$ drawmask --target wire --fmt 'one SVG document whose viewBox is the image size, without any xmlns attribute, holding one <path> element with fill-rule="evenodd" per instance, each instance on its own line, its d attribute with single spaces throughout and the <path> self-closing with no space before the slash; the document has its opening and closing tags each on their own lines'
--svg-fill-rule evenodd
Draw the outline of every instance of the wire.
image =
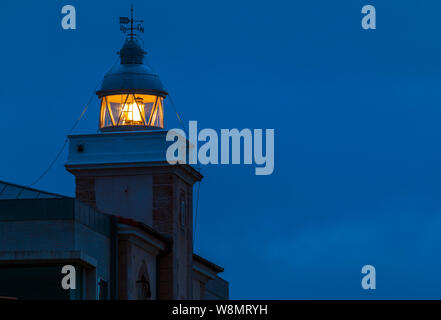
<svg viewBox="0 0 441 320">
<path fill-rule="evenodd" d="M 188 134 L 188 131 L 184 123 L 178 113 L 173 99 L 170 93 L 168 93 L 168 96 L 171 103 L 171 105 L 180 123 L 183 128 L 185 133 Z M 146 58 L 144 58 L 144 62 L 153 72 L 157 74 L 157 73 L 153 67 L 149 64 Z M 164 85 L 165 90 L 168 91 L 166 86 Z"/>
<path fill-rule="evenodd" d="M 169 98 L 172 106 L 175 112 L 177 117 L 181 124 L 186 134 L 188 134 L 187 128 L 186 127 L 179 115 L 175 106 L 174 101 L 171 95 L 169 93 Z"/>
<path fill-rule="evenodd" d="M 193 248 L 194 250 L 196 240 L 197 224 L 198 215 L 199 209 L 198 211 L 199 203 L 199 198 L 201 183 L 202 180 L 198 181 L 198 184 L 196 196 L 195 215 L 194 223 L 193 236 Z M 202 167 L 199 166 L 195 168 L 202 174 Z"/>
<path fill-rule="evenodd" d="M 68 142 L 68 139 L 66 139 L 62 147 L 58 153 L 55 158 L 49 166 L 34 182 L 29 185 L 29 187 L 31 187 L 38 183 L 51 169 L 57 161 L 59 157 L 60 157 L 66 146 Z"/>
<path fill-rule="evenodd" d="M 45 177 L 48 172 L 50 171 L 57 161 L 63 152 L 68 142 L 68 138 L 66 138 L 61 148 L 54 159 L 50 164 L 46 170 L 32 183 L 28 186 L 31 187 L 38 183 L 41 179 Z M 69 131 L 68 130 L 67 136 L 71 134 L 78 124 L 88 109 L 96 90 L 98 87 L 100 83 L 96 86 L 95 90 L 90 97 L 86 105 L 81 114 Z"/>
<path fill-rule="evenodd" d="M 197 195 L 196 197 L 195 216 L 193 232 L 193 250 L 195 245 L 196 240 L 197 222 L 198 215 L 199 195 L 200 191 L 201 181 L 198 181 Z M 185 133 L 188 134 L 188 131 L 178 112 L 173 99 L 170 93 L 168 94 L 171 105 L 177 117 L 183 128 Z M 151 70 L 152 70 L 155 74 L 156 72 L 153 67 L 149 64 L 147 60 L 144 57 L 144 63 L 148 66 L 149 66 Z M 197 168 L 201 173 L 201 168 Z M 164 86 L 167 91 L 168 91 L 165 85 Z"/>
<path fill-rule="evenodd" d="M 54 159 L 50 164 L 46 170 L 33 182 L 28 186 L 31 187 L 38 183 L 41 179 L 45 177 L 48 172 L 50 171 L 57 161 L 63 152 L 68 142 L 68 137 L 66 137 L 66 138 L 61 148 Z M 70 130 L 68 131 L 67 136 L 70 135 L 74 130 L 87 111 L 90 104 L 96 92 L 102 81 L 101 79 L 97 84 L 88 101 L 85 107 L 79 117 L 74 123 Z M 111 68 L 113 68 L 116 63 L 120 58 L 121 57 L 117 57 Z"/>
<path fill-rule="evenodd" d="M 198 214 L 199 198 L 200 191 L 201 181 L 198 181 L 197 195 L 196 197 L 195 216 L 193 232 L 193 250 L 194 248 L 196 239 L 197 223 Z M 180 123 L 183 128 L 185 133 L 188 134 L 188 131 L 183 121 L 180 117 L 173 99 L 170 93 L 168 95 L 171 105 Z M 149 66 L 151 70 L 152 70 L 155 74 L 156 72 L 153 67 L 149 64 L 147 60 L 144 57 L 144 63 L 148 66 Z M 197 169 L 201 172 L 201 167 Z M 168 91 L 166 86 L 164 85 L 165 89 Z"/>
</svg>

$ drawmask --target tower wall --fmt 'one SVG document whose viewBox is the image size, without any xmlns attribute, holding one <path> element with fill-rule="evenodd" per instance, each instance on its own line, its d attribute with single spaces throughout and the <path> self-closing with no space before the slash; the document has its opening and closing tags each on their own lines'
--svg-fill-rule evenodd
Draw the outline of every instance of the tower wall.
<svg viewBox="0 0 441 320">
<path fill-rule="evenodd" d="M 167 277 L 160 279 L 160 292 L 159 297 L 165 299 L 190 299 L 192 296 L 191 283 L 192 285 L 192 264 L 193 244 L 192 233 L 193 227 L 192 207 L 193 187 L 192 183 L 187 182 L 177 175 L 171 174 L 163 174 L 153 176 L 153 228 L 158 231 L 164 234 L 171 235 L 173 239 L 172 250 L 175 253 L 173 257 L 166 255 L 160 258 L 160 271 L 164 274 L 173 274 L 173 278 L 180 280 L 173 282 L 171 288 Z M 183 200 L 185 208 L 181 208 Z"/>
</svg>

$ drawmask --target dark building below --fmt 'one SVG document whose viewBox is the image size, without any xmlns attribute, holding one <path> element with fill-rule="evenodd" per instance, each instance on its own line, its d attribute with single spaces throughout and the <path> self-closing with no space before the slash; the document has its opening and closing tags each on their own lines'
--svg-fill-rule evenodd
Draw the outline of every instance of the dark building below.
<svg viewBox="0 0 441 320">
<path fill-rule="evenodd" d="M 164 257 L 171 257 L 172 239 L 159 233 L 142 222 L 103 213 L 75 199 L 6 183 L 0 181 L 0 296 L 24 299 L 160 299 L 160 285 L 167 282 L 163 277 L 172 278 L 167 269 L 161 269 Z M 217 276 L 224 269 L 194 254 L 192 258 L 191 283 L 191 299 L 228 299 L 228 283 Z M 60 284 L 64 275 L 60 271 L 65 264 L 75 266 L 76 276 L 76 290 L 64 290 Z"/>
</svg>

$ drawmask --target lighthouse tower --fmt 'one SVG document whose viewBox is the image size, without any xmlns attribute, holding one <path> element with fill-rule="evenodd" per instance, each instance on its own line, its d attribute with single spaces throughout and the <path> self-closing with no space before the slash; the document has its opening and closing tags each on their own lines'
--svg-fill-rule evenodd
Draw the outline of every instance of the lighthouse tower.
<svg viewBox="0 0 441 320">
<path fill-rule="evenodd" d="M 168 250 L 156 247 L 153 241 L 145 251 L 156 258 L 151 260 L 153 267 L 147 262 L 151 278 L 158 279 L 155 290 L 147 288 L 156 292 L 159 299 L 191 299 L 194 295 L 192 272 L 194 263 L 192 236 L 193 214 L 193 184 L 202 179 L 202 175 L 192 166 L 180 164 L 170 165 L 166 160 L 166 152 L 168 145 L 164 128 L 164 101 L 168 94 L 158 76 L 145 63 L 145 52 L 136 36 L 135 31 L 143 31 L 139 20 L 133 20 L 133 10 L 130 18 L 120 18 L 121 29 L 128 33 L 119 54 L 120 60 L 104 77 L 101 87 L 96 93 L 101 102 L 99 122 L 99 134 L 69 135 L 69 152 L 66 169 L 76 177 L 76 198 L 104 213 L 116 216 L 127 224 L 142 225 L 145 230 L 151 230 L 169 240 L 170 246 Z M 128 286 L 136 285 L 136 281 L 130 281 L 132 275 L 137 273 L 139 260 L 136 251 L 143 245 L 134 245 L 135 239 L 149 237 L 145 235 L 134 235 L 129 242 L 124 236 L 125 229 L 121 227 L 117 243 L 119 256 L 118 264 L 119 298 L 130 299 Z"/>
</svg>

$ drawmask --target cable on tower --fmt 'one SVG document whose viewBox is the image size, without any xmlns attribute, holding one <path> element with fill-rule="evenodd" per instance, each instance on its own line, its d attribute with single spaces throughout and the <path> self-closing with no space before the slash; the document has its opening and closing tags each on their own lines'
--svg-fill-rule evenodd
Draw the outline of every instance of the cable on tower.
<svg viewBox="0 0 441 320">
<path fill-rule="evenodd" d="M 61 155 L 63 152 L 68 142 L 68 138 L 67 136 L 71 134 L 79 123 L 82 118 L 87 111 L 90 104 L 98 88 L 102 81 L 100 80 L 96 86 L 89 99 L 85 107 L 80 115 L 71 128 L 67 133 L 66 138 L 62 146 L 57 154 L 53 160 L 49 165 L 45 171 L 33 182 L 28 186 L 31 187 L 38 183 L 38 182 L 46 176 L 58 160 Z M 112 67 L 114 66 L 119 59 L 118 57 L 113 64 Z"/>
<path fill-rule="evenodd" d="M 170 94 L 166 85 L 164 85 L 165 90 L 167 90 L 169 99 L 171 103 L 171 105 L 181 125 L 184 130 L 185 133 L 188 134 L 188 131 L 185 125 L 178 112 L 171 94 Z M 153 72 L 157 74 L 157 73 L 154 68 L 150 65 L 146 59 L 144 57 L 144 62 Z"/>
<path fill-rule="evenodd" d="M 77 119 L 72 127 L 68 132 L 66 136 L 66 138 L 62 146 L 54 159 L 50 164 L 46 170 L 33 182 L 28 186 L 31 187 L 38 183 L 41 179 L 45 177 L 48 172 L 50 171 L 57 161 L 63 152 L 68 142 L 68 138 L 67 136 L 72 133 L 72 132 L 76 127 L 86 112 L 93 97 L 95 93 L 95 91 L 94 91 L 89 99 L 89 100 L 78 119 Z M 95 90 L 99 87 L 97 86 Z"/>
</svg>

